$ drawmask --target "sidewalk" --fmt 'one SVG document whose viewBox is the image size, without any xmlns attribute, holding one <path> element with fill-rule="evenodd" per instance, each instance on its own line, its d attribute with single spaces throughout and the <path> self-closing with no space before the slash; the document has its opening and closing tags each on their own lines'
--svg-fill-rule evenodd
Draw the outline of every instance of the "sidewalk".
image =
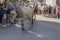
<svg viewBox="0 0 60 40">
<path fill-rule="evenodd" d="M 45 21 L 55 22 L 60 23 L 60 19 L 56 18 L 51 18 L 45 17 L 41 15 L 37 15 L 37 16 L 36 20 L 40 20 Z"/>
</svg>

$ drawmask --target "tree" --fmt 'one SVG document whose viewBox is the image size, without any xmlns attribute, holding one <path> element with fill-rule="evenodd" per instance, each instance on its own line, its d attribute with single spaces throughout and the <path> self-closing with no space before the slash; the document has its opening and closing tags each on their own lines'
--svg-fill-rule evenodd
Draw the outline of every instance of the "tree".
<svg viewBox="0 0 60 40">
<path fill-rule="evenodd" d="M 23 0 L 21 1 L 25 1 L 27 0 Z"/>
<path fill-rule="evenodd" d="M 19 0 L 4 0 L 4 2 L 5 2 L 9 1 L 13 3 Z"/>
<path fill-rule="evenodd" d="M 10 0 L 10 2 L 14 3 L 15 2 L 19 0 Z"/>
<path fill-rule="evenodd" d="M 20 1 L 26 2 L 29 0 L 22 0 Z"/>
</svg>

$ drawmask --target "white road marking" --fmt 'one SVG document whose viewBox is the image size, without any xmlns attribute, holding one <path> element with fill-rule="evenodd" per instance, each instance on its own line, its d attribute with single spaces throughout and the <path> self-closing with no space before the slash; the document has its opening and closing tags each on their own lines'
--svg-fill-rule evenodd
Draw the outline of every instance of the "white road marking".
<svg viewBox="0 0 60 40">
<path fill-rule="evenodd" d="M 41 35 L 40 35 L 32 31 L 28 31 L 28 33 L 34 34 L 36 36 L 40 38 L 43 36 Z"/>
<path fill-rule="evenodd" d="M 15 26 L 20 27 L 22 27 L 20 25 L 16 24 L 15 25 Z"/>
<path fill-rule="evenodd" d="M 27 32 L 36 36 L 40 38 L 43 36 L 32 31 L 27 31 Z M 15 25 L 15 26 L 20 27 L 22 27 L 20 25 L 16 24 Z"/>
</svg>

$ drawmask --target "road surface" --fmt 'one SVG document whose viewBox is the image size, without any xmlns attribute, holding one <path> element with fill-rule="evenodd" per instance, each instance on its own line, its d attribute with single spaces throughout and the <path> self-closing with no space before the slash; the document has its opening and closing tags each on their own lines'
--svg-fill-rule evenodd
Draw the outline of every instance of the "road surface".
<svg viewBox="0 0 60 40">
<path fill-rule="evenodd" d="M 31 29 L 29 29 L 29 22 L 27 21 L 23 22 L 25 23 L 25 30 L 27 31 L 23 32 L 21 29 L 20 22 L 18 22 L 18 23 L 14 25 L 15 24 L 9 25 L 6 27 L 4 27 L 0 26 L 0 40 L 60 40 L 60 23 L 59 19 L 48 18 L 44 17 L 38 15 L 35 22 L 34 27 Z"/>
</svg>

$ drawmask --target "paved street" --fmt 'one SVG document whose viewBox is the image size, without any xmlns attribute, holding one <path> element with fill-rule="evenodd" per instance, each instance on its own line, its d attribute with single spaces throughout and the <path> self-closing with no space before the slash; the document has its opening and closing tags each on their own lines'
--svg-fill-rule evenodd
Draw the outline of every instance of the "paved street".
<svg viewBox="0 0 60 40">
<path fill-rule="evenodd" d="M 21 31 L 21 29 L 19 25 L 20 25 L 20 22 L 14 25 L 10 25 L 6 27 L 5 28 L 1 26 L 0 29 L 0 40 L 60 40 L 60 19 L 49 18 L 43 17 L 39 15 L 38 15 L 36 19 L 37 19 L 35 22 L 34 27 L 31 29 L 29 29 L 29 22 L 27 21 L 23 22 L 25 23 L 25 27 L 26 31 L 25 32 Z"/>
</svg>

